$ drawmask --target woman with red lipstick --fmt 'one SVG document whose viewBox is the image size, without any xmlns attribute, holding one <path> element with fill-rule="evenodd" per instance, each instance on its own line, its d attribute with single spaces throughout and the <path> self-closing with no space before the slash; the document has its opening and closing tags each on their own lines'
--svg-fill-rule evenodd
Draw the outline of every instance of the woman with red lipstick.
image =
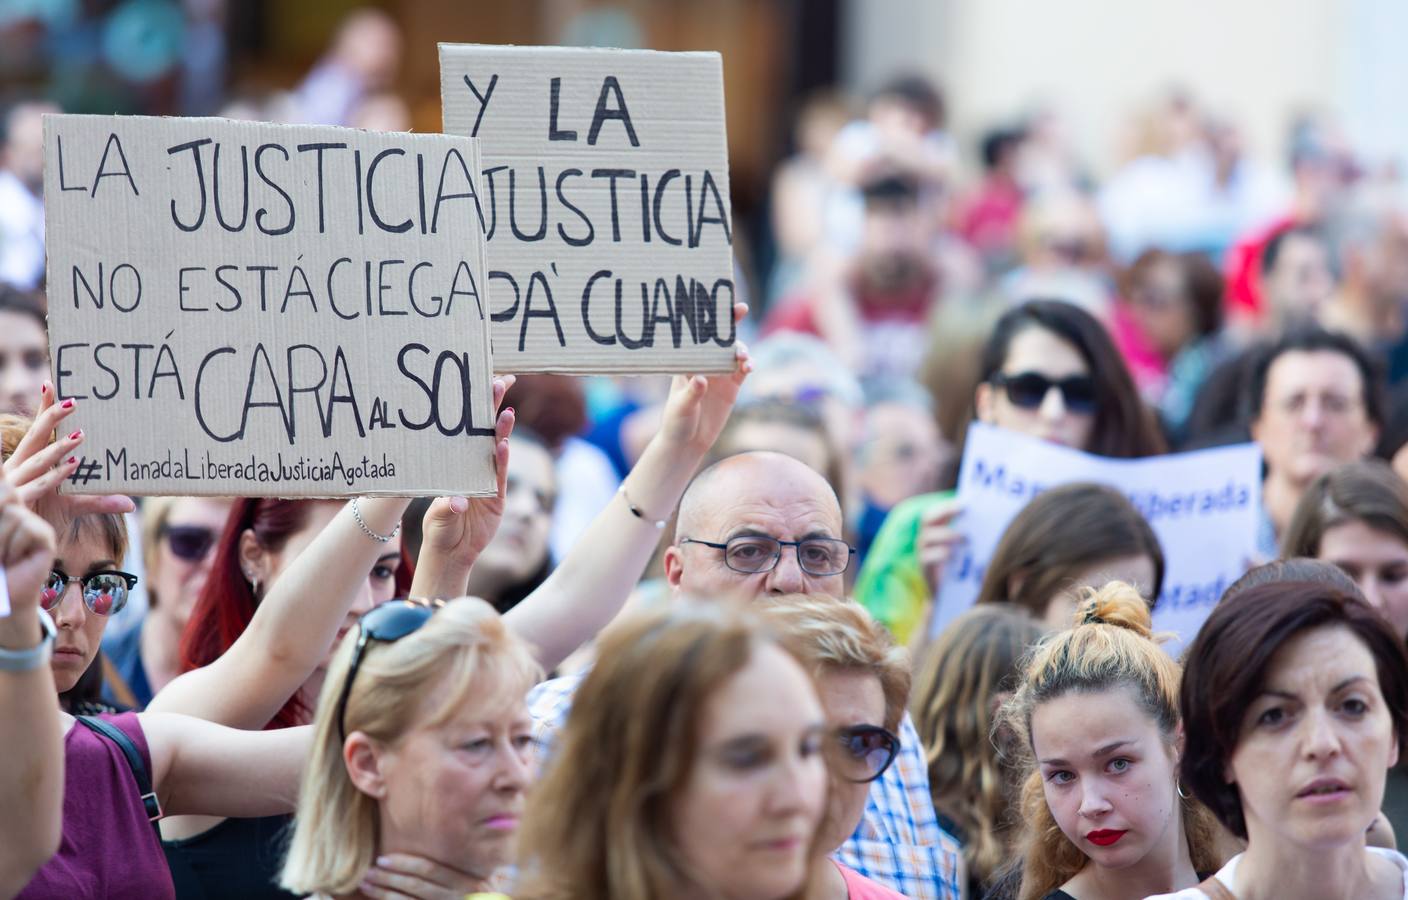
<svg viewBox="0 0 1408 900">
<path fill-rule="evenodd" d="M 1212 816 L 1178 786 L 1177 773 L 1183 735 L 1177 709 L 1180 668 L 1152 638 L 1150 605 L 1130 585 L 1114 582 L 1090 592 L 1076 610 L 1073 628 L 1050 636 L 1035 649 L 1015 695 L 1003 708 L 1002 721 L 1020 737 L 1019 745 L 1030 754 L 1022 799 L 1024 827 L 1020 896 L 1024 900 L 1136 900 L 1150 894 L 1192 886 L 1217 867 Z"/>
<path fill-rule="evenodd" d="M 283 887 L 296 893 L 344 897 L 378 897 L 401 886 L 395 876 L 383 875 L 375 885 L 365 880 L 378 859 L 412 854 L 466 876 L 475 889 L 486 888 L 495 871 L 511 859 L 530 771 L 528 758 L 532 724 L 524 698 L 542 672 L 528 647 L 483 600 L 467 598 L 439 604 L 395 600 L 372 609 L 334 655 L 319 702 L 311 757 L 305 773 L 289 851 L 280 877 Z"/>
<path fill-rule="evenodd" d="M 1395 851 L 1366 846 L 1365 833 L 1380 812 L 1387 769 L 1397 762 L 1408 734 L 1408 660 L 1400 634 L 1364 600 L 1319 584 L 1295 582 L 1258 585 L 1226 598 L 1212 613 L 1189 650 L 1180 703 L 1188 734 L 1182 767 L 1184 782 L 1247 847 L 1204 884 L 1168 896 L 1183 900 L 1312 897 L 1325 900 L 1401 900 L 1408 897 L 1408 859 Z"/>
</svg>

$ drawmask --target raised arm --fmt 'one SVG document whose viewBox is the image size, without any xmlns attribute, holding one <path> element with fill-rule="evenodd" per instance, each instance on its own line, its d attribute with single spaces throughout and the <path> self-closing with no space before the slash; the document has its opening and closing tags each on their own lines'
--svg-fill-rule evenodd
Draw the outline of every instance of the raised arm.
<svg viewBox="0 0 1408 900">
<path fill-rule="evenodd" d="M 326 657 L 362 584 L 387 547 L 369 537 L 358 523 L 349 503 L 299 556 L 295 557 L 265 595 L 245 631 L 220 658 L 205 667 L 185 673 L 170 683 L 149 703 L 148 711 L 184 713 L 234 728 L 259 729 L 265 726 Z M 362 498 L 357 507 L 367 528 L 381 535 L 393 532 L 410 501 L 402 498 Z M 495 379 L 494 402 L 496 409 L 510 383 Z"/>
<path fill-rule="evenodd" d="M 602 629 L 620 610 L 644 573 L 664 531 L 653 523 L 670 518 L 683 493 L 727 421 L 742 384 L 751 367 L 745 347 L 739 346 L 734 373 L 717 377 L 676 376 L 665 406 L 662 424 L 623 483 L 621 490 L 596 518 L 545 582 L 504 616 L 512 628 L 536 648 L 540 663 L 549 671 Z"/>
<path fill-rule="evenodd" d="M 225 817 L 258 817 L 292 812 L 295 808 L 302 771 L 311 746 L 313 726 L 257 731 L 237 730 L 190 716 L 145 712 L 139 717 L 151 754 L 154 785 L 165 815 L 205 815 Z"/>
<path fill-rule="evenodd" d="M 8 484 L 0 480 L 0 555 L 12 608 L 10 616 L 0 618 L 0 649 L 7 654 L 23 654 L 0 669 L 0 722 L 6 723 L 0 779 L 0 839 L 0 898 L 16 894 L 60 847 L 64 772 L 63 728 L 47 653 L 35 652 L 43 643 L 38 604 L 40 589 L 54 558 L 54 531 L 43 519 L 21 506 Z"/>
</svg>

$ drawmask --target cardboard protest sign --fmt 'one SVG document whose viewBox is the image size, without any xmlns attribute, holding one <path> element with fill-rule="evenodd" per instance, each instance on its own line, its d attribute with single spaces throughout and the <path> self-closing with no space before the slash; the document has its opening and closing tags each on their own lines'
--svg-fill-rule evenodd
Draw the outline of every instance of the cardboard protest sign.
<svg viewBox="0 0 1408 900">
<path fill-rule="evenodd" d="M 47 115 L 44 122 L 50 343 L 56 394 L 80 401 L 72 422 L 88 435 L 69 491 L 91 493 L 299 496 L 489 494 L 494 491 L 492 383 L 487 331 L 483 245 L 475 207 L 480 165 L 475 141 L 442 135 L 375 134 L 345 129 L 197 119 Z"/>
<path fill-rule="evenodd" d="M 1107 484 L 1123 491 L 1152 526 L 1166 558 L 1165 577 L 1154 615 L 1155 630 L 1176 634 L 1171 650 L 1191 640 L 1223 592 L 1255 560 L 1261 503 L 1261 455 L 1258 446 L 1249 444 L 1135 460 L 1109 459 L 1076 451 L 976 422 L 968 428 L 957 493 L 964 510 L 955 522 L 968 539 L 946 568 L 932 627 L 935 634 L 976 601 L 986 565 L 1011 520 L 1042 490 L 1077 481 Z"/>
<path fill-rule="evenodd" d="M 500 372 L 623 373 L 731 371 L 734 356 L 732 231 L 720 55 L 716 53 L 675 53 L 597 49 L 440 44 L 444 132 L 480 138 L 484 165 L 479 202 L 491 269 L 488 276 L 495 367 Z"/>
</svg>

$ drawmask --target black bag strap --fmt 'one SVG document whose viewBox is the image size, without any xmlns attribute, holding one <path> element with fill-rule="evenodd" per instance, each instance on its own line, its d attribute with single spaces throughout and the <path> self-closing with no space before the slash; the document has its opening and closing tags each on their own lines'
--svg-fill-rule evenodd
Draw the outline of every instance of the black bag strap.
<svg viewBox="0 0 1408 900">
<path fill-rule="evenodd" d="M 123 753 L 135 778 L 146 814 L 153 827 L 157 829 L 157 822 L 163 815 L 158 798 L 154 790 L 147 768 L 137 747 L 128 735 L 110 723 L 97 717 L 85 716 L 77 716 L 76 720 L 85 727 L 115 743 Z"/>
</svg>

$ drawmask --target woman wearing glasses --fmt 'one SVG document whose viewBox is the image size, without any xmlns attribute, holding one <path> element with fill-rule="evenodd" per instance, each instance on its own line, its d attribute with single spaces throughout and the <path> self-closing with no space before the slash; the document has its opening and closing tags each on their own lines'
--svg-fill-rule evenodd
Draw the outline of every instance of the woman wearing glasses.
<svg viewBox="0 0 1408 900">
<path fill-rule="evenodd" d="M 974 402 L 975 420 L 1102 456 L 1129 458 L 1153 455 L 1166 450 L 1153 414 L 1142 405 L 1132 378 L 1104 327 L 1086 311 L 1062 301 L 1029 301 L 1000 317 L 984 348 Z M 954 524 L 959 512 L 951 493 L 917 496 L 895 507 L 879 533 L 857 581 L 856 597 L 903 640 L 923 624 L 923 616 L 963 531 Z"/>
<path fill-rule="evenodd" d="M 1023 819 L 1020 900 L 1124 900 L 1191 887 L 1220 865 L 1214 850 L 1215 826 L 1210 813 L 1180 787 L 1177 772 L 1183 741 L 1178 711 L 1179 665 L 1153 640 L 1149 604 L 1133 589 L 1116 581 L 1089 595 L 1076 611 L 1073 626 L 1037 645 L 1013 699 L 1004 705 L 1000 721 L 1019 736 L 1028 772 L 1022 794 Z"/>
<path fill-rule="evenodd" d="M 824 753 L 829 741 L 823 711 L 808 671 L 754 618 L 727 603 L 686 604 L 631 617 L 610 628 L 601 638 L 599 660 L 579 688 L 558 748 L 530 798 L 522 835 L 522 885 L 514 891 L 515 900 L 644 900 L 728 897 L 738 900 L 796 900 L 806 895 L 826 809 L 827 772 Z"/>
<path fill-rule="evenodd" d="M 541 672 L 528 647 L 483 600 L 465 598 L 444 604 L 393 600 L 369 611 L 332 659 L 319 702 L 311 754 L 303 782 L 289 850 L 280 878 L 284 888 L 303 896 L 380 896 L 377 889 L 419 894 L 425 885 L 408 886 L 404 876 L 383 875 L 376 885 L 365 881 L 376 859 L 410 853 L 465 874 L 470 881 L 456 884 L 456 895 L 487 887 L 496 870 L 511 860 L 530 772 L 531 721 L 524 697 Z M 416 863 L 402 859 L 396 865 L 414 868 Z"/>
<path fill-rule="evenodd" d="M 232 501 L 223 498 L 155 497 L 144 500 L 142 507 L 142 549 L 149 608 L 140 623 L 121 634 L 104 641 L 103 650 L 141 709 L 180 672 L 180 638 L 199 594 L 211 570 L 213 547 L 228 517 Z"/>
<path fill-rule="evenodd" d="M 89 719 L 60 714 L 63 742 L 62 834 L 57 851 L 17 893 L 24 900 L 64 897 L 168 898 L 176 896 L 153 822 L 164 813 L 262 816 L 291 810 L 309 737 L 307 728 L 264 733 L 242 732 L 183 716 L 126 713 Z M 0 439 L 8 453 L 3 467 L 20 500 L 42 515 L 57 534 L 57 551 L 49 557 L 48 574 L 8 597 L 20 621 L 33 621 L 39 608 L 53 621 L 39 645 L 0 657 L 0 666 L 11 671 L 50 670 L 57 697 L 72 688 L 95 660 L 108 618 L 122 609 L 137 578 L 116 568 L 127 546 L 122 511 L 131 501 L 114 497 L 60 498 L 53 489 L 74 470 L 81 432 L 52 443 L 47 438 L 77 404 L 55 405 L 48 386 L 34 427 L 12 417 L 0 424 Z M 41 720 L 15 723 L 22 730 L 43 726 Z"/>
<path fill-rule="evenodd" d="M 825 595 L 792 595 L 768 603 L 763 612 L 765 621 L 774 628 L 783 644 L 803 663 L 813 677 L 831 735 L 828 740 L 829 776 L 828 804 L 812 867 L 813 889 L 807 900 L 894 900 L 903 896 L 866 878 L 829 856 L 854 833 L 862 818 L 871 786 L 893 762 L 900 748 L 897 734 L 908 700 L 911 677 L 908 653 L 897 647 L 887 631 L 854 602 Z"/>
</svg>

